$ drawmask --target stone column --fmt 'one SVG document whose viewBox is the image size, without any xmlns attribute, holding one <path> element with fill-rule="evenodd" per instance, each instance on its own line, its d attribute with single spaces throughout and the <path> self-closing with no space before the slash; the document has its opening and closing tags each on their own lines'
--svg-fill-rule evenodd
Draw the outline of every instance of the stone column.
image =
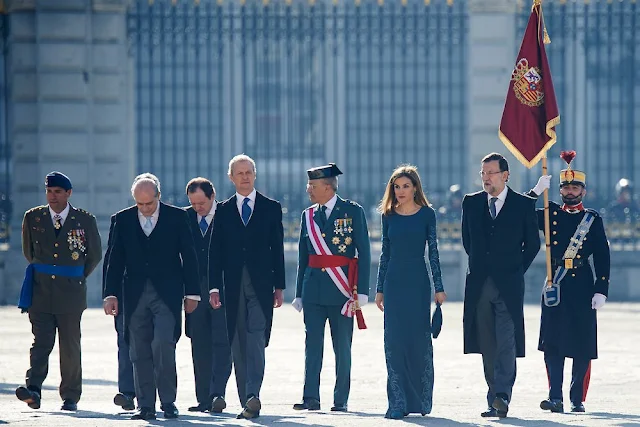
<svg viewBox="0 0 640 427">
<path fill-rule="evenodd" d="M 509 184 L 516 190 L 522 190 L 519 185 L 519 175 L 524 166 L 513 157 L 498 137 L 498 131 L 511 74 L 522 35 L 516 33 L 516 0 L 470 0 L 469 9 L 469 59 L 468 63 L 469 147 L 468 163 L 470 174 L 467 188 L 471 191 L 482 190 L 479 174 L 481 157 L 495 150 L 507 157 L 512 172 Z"/>
<path fill-rule="evenodd" d="M 8 51 L 9 131 L 13 157 L 12 189 L 13 211 L 11 246 L 6 265 L 4 303 L 16 303 L 26 262 L 21 253 L 21 223 L 24 212 L 29 208 L 46 203 L 43 178 L 49 171 L 58 170 L 68 175 L 75 187 L 70 201 L 74 206 L 88 210 L 97 217 L 104 248 L 107 242 L 110 214 L 131 204 L 129 190 L 135 167 L 133 90 L 131 64 L 127 35 L 126 0 L 10 0 L 4 3 L 9 19 Z M 90 304 L 99 304 L 101 297 L 101 265 L 88 280 L 88 298 Z"/>
</svg>

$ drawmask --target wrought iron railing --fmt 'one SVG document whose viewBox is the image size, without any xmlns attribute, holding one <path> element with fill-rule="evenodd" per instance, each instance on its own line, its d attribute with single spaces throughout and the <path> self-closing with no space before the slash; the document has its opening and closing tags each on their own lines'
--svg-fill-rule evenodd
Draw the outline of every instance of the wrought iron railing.
<svg viewBox="0 0 640 427">
<path fill-rule="evenodd" d="M 203 175 L 213 180 L 221 199 L 233 193 L 226 175 L 227 163 L 233 155 L 244 152 L 257 160 L 259 189 L 283 202 L 287 239 L 296 240 L 300 211 L 309 204 L 305 192 L 306 168 L 334 160 L 345 173 L 340 182 L 340 194 L 361 203 L 368 212 L 373 237 L 377 236 L 380 221 L 375 209 L 392 169 L 402 162 L 418 164 L 428 195 L 437 207 L 443 204 L 450 184 L 467 182 L 465 158 L 467 119 L 467 2 L 443 0 L 398 2 L 258 2 L 224 1 L 181 2 L 134 0 L 128 18 L 132 57 L 135 65 L 135 86 L 138 170 L 155 172 L 163 182 L 163 196 L 178 204 L 187 204 L 183 186 L 192 176 Z"/>
<path fill-rule="evenodd" d="M 601 211 L 604 215 L 612 245 L 617 248 L 640 249 L 640 230 L 637 226 L 640 215 L 640 207 L 632 202 L 626 211 L 620 208 L 614 188 L 619 179 L 624 178 L 636 181 L 640 167 L 640 134 L 637 123 L 640 123 L 640 108 L 636 108 L 640 100 L 640 27 L 640 9 L 634 0 L 610 1 L 567 1 L 557 0 L 543 2 L 544 16 L 551 43 L 546 46 L 561 116 L 561 124 L 557 127 L 558 141 L 549 154 L 556 175 L 564 165 L 558 157 L 559 150 L 578 149 L 578 154 L 574 167 L 587 171 L 587 192 L 585 204 Z M 517 17 L 517 31 L 521 35 L 531 9 L 523 6 Z M 529 173 L 529 185 L 533 185 L 540 171 L 536 170 Z"/>
</svg>

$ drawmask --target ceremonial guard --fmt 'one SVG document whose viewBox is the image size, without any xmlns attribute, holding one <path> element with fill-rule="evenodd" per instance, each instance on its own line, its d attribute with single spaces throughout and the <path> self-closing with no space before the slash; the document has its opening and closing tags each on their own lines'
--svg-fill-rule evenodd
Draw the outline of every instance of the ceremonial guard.
<svg viewBox="0 0 640 427">
<path fill-rule="evenodd" d="M 586 173 L 573 169 L 569 166 L 560 173 L 560 191 L 563 205 L 549 201 L 550 241 L 551 261 L 553 278 L 551 291 L 545 288 L 543 294 L 540 335 L 538 350 L 543 351 L 549 382 L 549 396 L 539 404 L 541 409 L 564 413 L 562 388 L 565 357 L 573 359 L 570 399 L 572 412 L 583 412 L 590 376 L 591 359 L 597 359 L 597 318 L 596 311 L 604 306 L 608 294 L 610 271 L 610 251 L 602 219 L 596 210 L 584 208 L 582 201 L 586 193 Z M 537 198 L 549 186 L 551 176 L 543 176 L 529 195 Z M 538 209 L 539 228 L 544 231 L 544 210 Z M 575 156 L 575 151 L 561 153 L 568 165 Z M 588 261 L 591 256 L 596 277 Z"/>
<path fill-rule="evenodd" d="M 59 392 L 63 401 L 62 410 L 75 411 L 82 392 L 81 345 L 81 316 L 87 306 L 86 295 L 87 288 L 86 279 L 99 263 L 102 257 L 101 241 L 94 216 L 69 204 L 68 200 L 72 193 L 72 185 L 68 177 L 59 172 L 52 172 L 45 177 L 47 205 L 36 207 L 25 212 L 22 227 L 22 242 L 23 254 L 29 263 L 21 293 L 19 307 L 28 313 L 34 339 L 30 352 L 30 367 L 26 374 L 26 385 L 16 388 L 16 396 L 34 409 L 40 408 L 42 385 L 48 373 L 48 360 L 55 343 L 56 333 L 59 337 L 59 345 L 61 380 Z"/>
<path fill-rule="evenodd" d="M 304 320 L 306 331 L 305 354 L 305 377 L 302 401 L 292 407 L 297 410 L 320 410 L 319 386 L 322 363 L 325 325 L 329 320 L 336 362 L 336 379 L 332 411 L 346 411 L 350 387 L 351 357 L 351 347 L 353 331 L 353 316 L 357 317 L 359 329 L 366 328 L 359 306 L 368 302 L 371 254 L 366 218 L 363 208 L 355 202 L 340 198 L 336 193 L 338 186 L 338 176 L 343 174 L 334 163 L 307 170 L 308 178 L 307 193 L 314 204 L 302 213 L 296 291 L 293 306 L 299 311 L 304 308 Z"/>
<path fill-rule="evenodd" d="M 640 230 L 636 226 L 640 219 L 640 205 L 634 195 L 634 189 L 632 181 L 626 178 L 622 178 L 618 182 L 615 187 L 616 200 L 611 203 L 603 212 L 608 224 L 609 238 L 612 243 L 625 245 L 625 250 L 633 250 L 634 246 L 639 242 L 639 234 Z"/>
</svg>

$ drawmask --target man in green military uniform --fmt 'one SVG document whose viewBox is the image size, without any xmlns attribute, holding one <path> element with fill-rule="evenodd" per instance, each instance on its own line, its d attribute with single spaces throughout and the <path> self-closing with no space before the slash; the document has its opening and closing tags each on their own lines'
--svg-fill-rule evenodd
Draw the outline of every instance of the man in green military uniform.
<svg viewBox="0 0 640 427">
<path fill-rule="evenodd" d="M 563 205 L 549 201 L 551 263 L 553 278 L 553 286 L 543 292 L 540 332 L 538 350 L 543 351 L 549 385 L 549 397 L 540 403 L 541 409 L 553 412 L 564 412 L 562 385 L 565 358 L 573 358 L 570 398 L 572 412 L 583 412 L 590 376 L 591 360 L 598 358 L 597 337 L 597 311 L 604 306 L 608 294 L 610 271 L 610 251 L 602 219 L 597 211 L 584 207 L 582 201 L 586 193 L 586 173 L 569 167 L 560 172 L 560 191 Z M 550 174 L 541 177 L 538 183 L 529 195 L 538 198 L 550 185 Z M 538 209 L 539 229 L 544 230 L 544 209 Z M 569 164 L 576 152 L 563 152 L 563 157 Z M 595 277 L 589 262 L 592 257 Z"/>
<path fill-rule="evenodd" d="M 307 192 L 313 205 L 302 213 L 296 293 L 293 305 L 298 311 L 304 309 L 304 321 L 306 329 L 305 356 L 305 378 L 302 402 L 294 404 L 296 410 L 320 410 L 319 382 L 322 364 L 325 323 L 329 320 L 336 362 L 336 379 L 332 411 L 346 411 L 350 387 L 351 349 L 353 330 L 353 316 L 357 317 L 359 329 L 366 328 L 360 307 L 368 301 L 371 254 L 366 218 L 363 208 L 355 202 L 343 199 L 336 194 L 338 187 L 338 175 L 343 174 L 334 163 L 307 170 L 308 177 Z"/>
<path fill-rule="evenodd" d="M 16 388 L 16 396 L 35 410 L 40 407 L 42 385 L 48 372 L 48 359 L 55 343 L 56 331 L 59 335 L 61 381 L 59 392 L 63 402 L 62 410 L 75 411 L 82 391 L 81 348 L 81 316 L 86 307 L 86 279 L 99 263 L 102 257 L 101 241 L 94 215 L 69 205 L 68 200 L 72 193 L 72 186 L 68 177 L 59 172 L 52 172 L 45 177 L 47 205 L 35 207 L 25 213 L 22 225 L 22 240 L 23 254 L 29 263 L 20 297 L 19 308 L 28 313 L 34 339 L 30 352 L 30 367 L 26 374 L 26 385 Z"/>
</svg>

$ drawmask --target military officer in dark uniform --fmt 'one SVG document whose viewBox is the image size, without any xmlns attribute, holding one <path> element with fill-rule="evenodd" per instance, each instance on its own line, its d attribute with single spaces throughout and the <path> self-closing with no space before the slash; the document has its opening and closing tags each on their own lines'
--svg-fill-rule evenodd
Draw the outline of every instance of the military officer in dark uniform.
<svg viewBox="0 0 640 427">
<path fill-rule="evenodd" d="M 62 410 L 75 411 L 82 391 L 81 348 L 81 316 L 87 306 L 86 297 L 86 279 L 100 262 L 102 256 L 101 241 L 94 215 L 69 205 L 68 200 L 72 193 L 72 186 L 68 177 L 59 172 L 52 172 L 45 177 L 47 205 L 35 207 L 25 213 L 22 225 L 22 242 L 23 254 L 29 263 L 18 306 L 28 313 L 34 339 L 30 352 L 30 367 L 26 374 L 26 385 L 16 388 L 16 396 L 35 410 L 40 407 L 42 385 L 48 371 L 48 359 L 54 345 L 57 332 L 59 336 L 59 344 L 61 379 L 59 392 L 63 401 Z"/>
<path fill-rule="evenodd" d="M 319 384 L 322 364 L 325 324 L 329 321 L 336 360 L 336 381 L 334 391 L 332 411 L 346 411 L 350 387 L 351 357 L 351 347 L 353 331 L 353 317 L 357 316 L 359 328 L 365 328 L 360 307 L 368 301 L 371 254 L 366 218 L 363 208 L 355 202 L 340 198 L 336 193 L 338 186 L 338 175 L 343 174 L 333 163 L 308 170 L 307 194 L 314 204 L 302 213 L 296 291 L 293 306 L 299 311 L 304 309 L 304 321 L 306 329 L 305 356 L 305 377 L 302 401 L 292 407 L 297 410 L 320 410 Z"/>
<path fill-rule="evenodd" d="M 586 176 L 584 172 L 567 168 L 560 173 L 560 191 L 563 205 L 549 201 L 551 256 L 553 283 L 559 283 L 559 303 L 553 307 L 543 297 L 539 343 L 538 349 L 543 351 L 549 382 L 549 398 L 541 401 L 540 408 L 553 412 L 564 412 L 562 388 L 565 357 L 573 359 L 570 399 L 572 412 L 585 412 L 584 404 L 589 383 L 591 359 L 597 359 L 597 318 L 596 311 L 604 306 L 608 294 L 610 271 L 610 256 L 609 247 L 602 219 L 596 210 L 584 208 L 582 201 L 586 193 Z M 538 197 L 550 184 L 551 176 L 541 176 L 537 185 L 528 195 Z M 544 230 L 544 210 L 538 209 L 539 229 Z M 594 262 L 595 278 L 589 263 L 590 256 Z"/>
<path fill-rule="evenodd" d="M 621 178 L 615 186 L 616 200 L 610 204 L 606 211 L 607 215 L 611 215 L 613 221 L 626 223 L 634 222 L 640 215 L 640 206 L 635 199 L 634 194 L 633 184 L 628 178 Z"/>
<path fill-rule="evenodd" d="M 640 219 L 640 205 L 634 197 L 633 183 L 628 178 L 623 178 L 618 181 L 615 187 L 616 200 L 611 203 L 603 212 L 608 224 L 609 237 L 612 243 L 633 244 L 637 242 L 639 237 L 636 233 L 636 225 Z"/>
</svg>

